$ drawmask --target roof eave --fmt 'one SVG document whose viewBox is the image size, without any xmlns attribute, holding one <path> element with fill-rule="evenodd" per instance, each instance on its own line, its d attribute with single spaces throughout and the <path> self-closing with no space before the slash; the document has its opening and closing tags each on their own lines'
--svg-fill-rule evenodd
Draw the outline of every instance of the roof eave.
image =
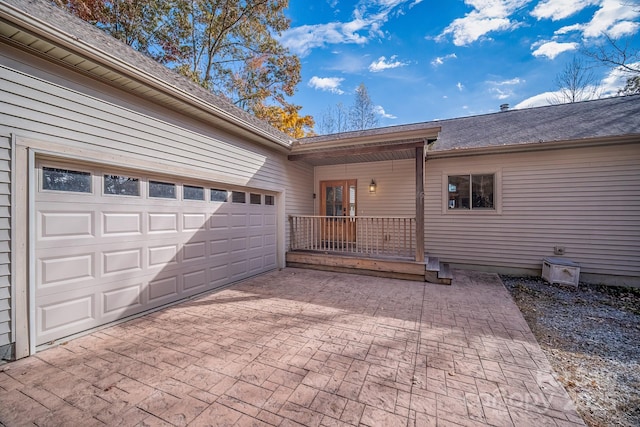
<svg viewBox="0 0 640 427">
<path fill-rule="evenodd" d="M 426 155 L 427 160 L 430 159 L 473 156 L 496 154 L 516 153 L 538 151 L 591 147 L 605 145 L 614 145 L 634 143 L 640 143 L 640 134 L 623 135 L 555 141 L 546 141 L 506 145 L 468 148 L 457 148 L 446 150 L 439 150 L 433 151 L 427 150 Z"/>
</svg>

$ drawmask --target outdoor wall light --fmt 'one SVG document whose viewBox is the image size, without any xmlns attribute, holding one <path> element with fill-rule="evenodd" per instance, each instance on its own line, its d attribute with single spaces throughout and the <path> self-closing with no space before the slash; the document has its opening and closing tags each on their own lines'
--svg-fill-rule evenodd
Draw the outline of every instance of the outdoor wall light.
<svg viewBox="0 0 640 427">
<path fill-rule="evenodd" d="M 370 184 L 369 185 L 369 193 L 376 193 L 377 185 L 374 179 L 372 179 Z"/>
</svg>

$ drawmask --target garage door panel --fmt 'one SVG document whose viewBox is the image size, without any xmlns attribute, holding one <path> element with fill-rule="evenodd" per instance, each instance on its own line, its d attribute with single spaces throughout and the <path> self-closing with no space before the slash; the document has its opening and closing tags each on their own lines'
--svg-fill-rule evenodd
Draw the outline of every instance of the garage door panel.
<svg viewBox="0 0 640 427">
<path fill-rule="evenodd" d="M 275 254 L 275 253 L 271 254 L 264 255 L 264 267 L 268 269 L 275 268 L 276 268 L 276 264 L 277 258 Z"/>
<path fill-rule="evenodd" d="M 206 248 L 207 246 L 205 241 L 198 241 L 194 242 L 190 242 L 183 245 L 182 254 L 182 258 L 184 262 L 196 261 L 205 259 L 207 255 Z"/>
<path fill-rule="evenodd" d="M 190 292 L 197 291 L 201 291 L 205 289 L 208 281 L 207 280 L 206 268 L 183 274 L 183 287 L 185 291 Z"/>
<path fill-rule="evenodd" d="M 263 236 L 264 245 L 267 246 L 275 246 L 276 244 L 276 237 L 275 233 L 273 234 L 267 234 Z"/>
<path fill-rule="evenodd" d="M 242 229 L 246 228 L 247 224 L 247 214 L 245 213 L 232 213 L 230 216 L 229 223 L 232 229 L 233 228 L 242 228 Z"/>
<path fill-rule="evenodd" d="M 134 249 L 129 249 L 103 252 L 102 271 L 102 276 L 104 277 L 116 274 L 129 274 L 142 272 L 143 267 L 143 248 L 136 248 Z"/>
<path fill-rule="evenodd" d="M 89 212 L 47 211 L 38 212 L 39 232 L 37 237 L 38 241 L 47 240 L 71 239 L 75 240 L 85 238 L 91 238 L 95 237 L 95 217 L 94 212 Z"/>
<path fill-rule="evenodd" d="M 227 251 L 229 246 L 229 239 L 227 238 L 222 238 L 220 239 L 212 240 L 209 242 L 210 248 L 210 253 L 212 257 L 217 255 L 220 254 L 226 254 Z"/>
<path fill-rule="evenodd" d="M 245 237 L 235 237 L 230 240 L 230 248 L 227 248 L 228 251 L 230 249 L 232 253 L 243 252 L 247 249 L 247 238 Z"/>
<path fill-rule="evenodd" d="M 262 269 L 264 265 L 263 260 L 263 255 L 261 254 L 249 259 L 249 271 L 251 272 L 255 272 Z"/>
<path fill-rule="evenodd" d="M 263 224 L 263 215 L 260 213 L 256 213 L 254 214 L 250 214 L 249 217 L 249 223 L 251 227 L 261 227 Z"/>
<path fill-rule="evenodd" d="M 141 212 L 130 212 L 126 213 L 122 212 L 103 212 L 102 217 L 102 235 L 109 237 L 117 237 L 125 235 L 142 235 L 143 231 L 143 223 L 142 219 L 143 215 Z"/>
<path fill-rule="evenodd" d="M 65 334 L 78 332 L 91 327 L 95 324 L 95 297 L 94 292 L 85 292 L 71 292 L 67 293 L 64 299 L 54 298 L 43 298 L 37 308 L 37 315 L 38 322 L 36 327 L 38 335 L 45 341 L 57 335 L 64 330 Z"/>
<path fill-rule="evenodd" d="M 231 262 L 229 270 L 231 279 L 238 279 L 244 277 L 248 274 L 248 260 L 242 259 L 237 261 Z"/>
<path fill-rule="evenodd" d="M 253 236 L 249 238 L 249 245 L 250 249 L 261 248 L 262 248 L 263 244 L 263 238 L 262 234 L 257 236 Z"/>
<path fill-rule="evenodd" d="M 105 318 L 109 316 L 120 316 L 125 315 L 129 312 L 132 314 L 136 312 L 143 307 L 143 283 L 136 283 L 136 284 L 115 289 L 111 289 L 102 293 L 102 303 L 101 312 Z"/>
<path fill-rule="evenodd" d="M 230 215 L 227 213 L 223 213 L 217 212 L 219 213 L 214 213 L 210 216 L 209 221 L 209 227 L 213 230 L 226 229 L 230 227 Z"/>
<path fill-rule="evenodd" d="M 208 215 L 205 213 L 183 213 L 182 216 L 182 227 L 183 231 L 198 231 L 207 230 L 208 219 Z"/>
<path fill-rule="evenodd" d="M 141 187 L 140 196 L 102 195 L 101 181 L 106 168 L 100 168 L 93 171 L 93 194 L 35 191 L 36 239 L 36 345 L 42 344 L 229 284 L 276 267 L 275 207 L 245 203 L 179 200 L 183 193 L 176 179 L 168 177 L 159 181 L 176 182 L 177 199 L 148 198 L 145 187 Z M 153 178 L 136 172 L 142 186 Z"/>
<path fill-rule="evenodd" d="M 165 245 L 150 247 L 148 249 L 148 267 L 169 267 L 178 263 L 178 244 L 171 244 L 169 245 Z"/>
<path fill-rule="evenodd" d="M 157 233 L 178 232 L 178 217 L 177 213 L 148 213 L 148 233 Z"/>
<path fill-rule="evenodd" d="M 95 264 L 95 258 L 93 253 L 85 253 L 63 256 L 38 259 L 38 272 L 41 279 L 36 283 L 38 288 L 50 288 L 54 286 L 95 278 L 96 265 Z"/>
<path fill-rule="evenodd" d="M 276 217 L 275 213 L 271 214 L 265 214 L 264 217 L 264 225 L 267 226 L 275 226 L 276 224 Z"/>
<path fill-rule="evenodd" d="M 224 264 L 213 266 L 209 268 L 209 272 L 210 276 L 209 281 L 210 285 L 214 288 L 226 284 L 230 280 L 229 273 L 229 267 L 227 263 Z"/>
<path fill-rule="evenodd" d="M 162 301 L 166 301 L 178 296 L 179 276 L 171 276 L 169 277 L 163 278 L 150 281 L 148 285 L 149 303 L 156 304 Z"/>
</svg>

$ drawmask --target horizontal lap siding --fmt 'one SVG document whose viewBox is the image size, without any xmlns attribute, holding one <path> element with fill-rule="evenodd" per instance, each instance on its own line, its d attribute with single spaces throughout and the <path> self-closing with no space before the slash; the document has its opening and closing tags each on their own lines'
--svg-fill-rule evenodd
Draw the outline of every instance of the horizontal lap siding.
<svg viewBox="0 0 640 427">
<path fill-rule="evenodd" d="M 11 283 L 10 276 L 11 272 L 10 259 L 10 227 L 11 221 L 10 217 L 11 203 L 10 181 L 11 171 L 11 161 L 10 138 L 3 136 L 0 139 L 0 358 L 3 357 L 8 345 L 12 343 L 11 328 Z"/>
<path fill-rule="evenodd" d="M 39 59 L 28 56 L 7 46 L 0 46 L 0 85 L 2 93 L 0 100 L 0 132 L 6 135 L 14 133 L 22 137 L 60 144 L 72 148 L 89 149 L 102 154 L 94 161 L 110 164 L 112 158 L 139 160 L 156 163 L 161 170 L 186 170 L 191 177 L 218 184 L 223 188 L 232 188 L 243 186 L 284 192 L 286 213 L 301 214 L 312 214 L 313 202 L 310 193 L 313 183 L 313 170 L 308 164 L 289 162 L 285 154 L 244 140 L 240 137 L 226 132 L 214 124 L 218 119 L 211 117 L 211 124 L 206 124 L 88 78 L 51 65 Z"/>
<path fill-rule="evenodd" d="M 316 167 L 316 184 L 315 191 L 317 195 L 316 212 L 320 215 L 320 188 L 319 184 L 321 181 L 336 180 L 357 179 L 357 216 L 402 216 L 415 217 L 415 163 L 413 159 L 408 160 L 400 160 L 340 165 L 322 166 Z M 377 188 L 375 194 L 370 194 L 368 188 L 372 179 L 376 180 Z"/>
<path fill-rule="evenodd" d="M 447 262 L 522 268 L 541 268 L 542 258 L 554 255 L 554 246 L 565 246 L 565 256 L 580 263 L 584 273 L 636 276 L 640 275 L 640 144 L 623 145 L 539 152 L 431 160 L 427 162 L 426 225 L 426 245 L 429 252 L 435 253 Z M 480 212 L 442 213 L 443 199 L 443 181 L 449 173 L 457 174 L 466 172 L 486 173 L 501 172 L 502 214 Z"/>
</svg>

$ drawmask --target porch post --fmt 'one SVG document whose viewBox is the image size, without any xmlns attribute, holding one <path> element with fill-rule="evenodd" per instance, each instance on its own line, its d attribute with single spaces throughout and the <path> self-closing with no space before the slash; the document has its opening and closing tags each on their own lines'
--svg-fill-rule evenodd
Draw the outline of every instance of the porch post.
<svg viewBox="0 0 640 427">
<path fill-rule="evenodd" d="M 423 142 L 416 145 L 415 152 L 416 184 L 416 206 L 415 210 L 416 220 L 416 244 L 415 261 L 420 262 L 424 262 L 425 258 L 424 249 L 424 234 L 425 230 L 424 221 L 424 148 L 424 142 Z"/>
</svg>

